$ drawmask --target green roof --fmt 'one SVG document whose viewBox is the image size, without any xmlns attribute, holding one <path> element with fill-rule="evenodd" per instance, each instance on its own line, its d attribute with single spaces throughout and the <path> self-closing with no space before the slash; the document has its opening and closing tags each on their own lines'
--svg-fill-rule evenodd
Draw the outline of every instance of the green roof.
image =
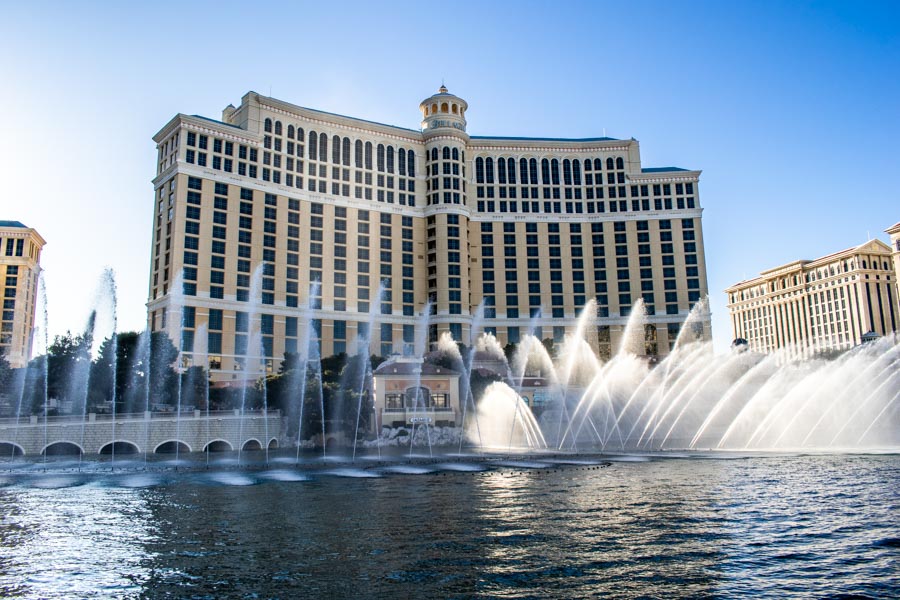
<svg viewBox="0 0 900 600">
<path fill-rule="evenodd" d="M 653 168 L 642 168 L 641 171 L 643 173 L 656 173 L 661 172 L 684 171 L 688 171 L 688 169 L 681 168 L 677 167 L 655 167 Z"/>
<path fill-rule="evenodd" d="M 532 137 L 520 137 L 498 136 L 470 136 L 470 139 L 485 140 L 501 140 L 524 141 L 540 141 L 563 142 L 585 142 L 608 141 L 621 141 L 615 138 L 606 137 L 586 138 L 554 138 Z"/>
<path fill-rule="evenodd" d="M 22 223 L 18 221 L 10 221 L 0 220 L 0 227 L 6 227 L 25 228 L 29 228 Z"/>
<path fill-rule="evenodd" d="M 241 129 L 239 126 L 232 124 L 227 123 L 214 119 L 206 117 L 199 115 L 190 115 L 193 117 L 207 121 L 226 126 Z"/>
</svg>

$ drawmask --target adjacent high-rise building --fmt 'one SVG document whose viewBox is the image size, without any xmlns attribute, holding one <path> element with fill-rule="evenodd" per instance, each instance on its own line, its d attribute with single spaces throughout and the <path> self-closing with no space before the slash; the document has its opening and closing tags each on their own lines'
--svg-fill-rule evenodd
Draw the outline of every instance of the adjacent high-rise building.
<svg viewBox="0 0 900 600">
<path fill-rule="evenodd" d="M 886 230 L 890 237 L 893 264 L 895 272 L 895 282 L 897 286 L 896 292 L 897 294 L 897 305 L 900 309 L 900 221 Z"/>
<path fill-rule="evenodd" d="M 407 129 L 305 108 L 251 92 L 223 111 L 222 120 L 178 114 L 154 136 L 159 155 L 155 180 L 148 314 L 150 328 L 168 331 L 188 359 L 208 361 L 214 379 L 229 379 L 259 368 L 260 347 L 266 368 L 275 369 L 284 352 L 302 351 L 306 339 L 318 339 L 322 355 L 357 352 L 361 342 L 380 355 L 404 353 L 418 337 L 434 343 L 443 331 L 467 343 L 473 324 L 496 335 L 501 344 L 518 342 L 526 333 L 561 341 L 589 300 L 596 301 L 596 322 L 588 336 L 601 356 L 614 352 L 630 312 L 641 302 L 646 309 L 645 353 L 666 355 L 693 305 L 707 294 L 698 170 L 642 167 L 638 141 L 601 138 L 574 139 L 470 136 L 467 132 L 467 102 L 443 88 L 420 103 L 421 129 Z M 708 319 L 697 333 L 709 337 Z"/>
<path fill-rule="evenodd" d="M 41 251 L 46 242 L 35 230 L 17 221 L 0 221 L 0 275 L 4 280 L 2 320 L 0 324 L 0 353 L 4 354 L 11 367 L 18 368 L 26 366 L 31 356 L 36 305 Z"/>
<path fill-rule="evenodd" d="M 847 349 L 869 339 L 898 331 L 900 319 L 896 282 L 898 274 L 891 259 L 891 248 L 879 240 L 872 240 L 861 245 L 813 260 L 799 260 L 762 272 L 759 277 L 733 285 L 726 290 L 734 339 L 745 339 L 753 351 L 768 352 L 787 347 L 793 348 L 803 355 Z"/>
</svg>

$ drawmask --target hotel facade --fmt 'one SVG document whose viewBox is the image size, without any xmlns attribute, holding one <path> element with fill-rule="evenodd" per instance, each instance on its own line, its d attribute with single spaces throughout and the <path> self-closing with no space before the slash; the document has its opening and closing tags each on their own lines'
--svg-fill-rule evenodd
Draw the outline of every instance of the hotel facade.
<svg viewBox="0 0 900 600">
<path fill-rule="evenodd" d="M 725 290 L 732 327 L 733 338 L 746 340 L 751 350 L 765 353 L 784 348 L 793 348 L 801 357 L 823 352 L 845 350 L 877 336 L 884 336 L 897 331 L 900 324 L 900 305 L 896 281 L 900 267 L 889 246 L 876 239 L 858 246 L 813 260 L 799 260 L 762 272 L 759 277 L 736 284 Z"/>
<path fill-rule="evenodd" d="M 21 368 L 26 366 L 31 357 L 39 275 L 41 271 L 40 264 L 40 254 L 46 242 L 35 230 L 17 221 L 0 221 L 0 275 L 4 280 L 2 320 L 0 320 L 0 351 L 6 358 L 12 368 Z"/>
<path fill-rule="evenodd" d="M 251 92 L 223 111 L 222 120 L 178 114 L 154 136 L 157 148 L 148 315 L 151 330 L 165 330 L 183 348 L 186 364 L 208 362 L 213 380 L 237 378 L 248 370 L 275 369 L 284 352 L 304 351 L 305 340 L 318 338 L 321 354 L 356 353 L 367 342 L 373 355 L 403 354 L 418 338 L 434 343 L 445 330 L 468 344 L 473 323 L 505 343 L 516 343 L 527 333 L 562 341 L 588 300 L 596 301 L 596 323 L 588 337 L 601 357 L 614 353 L 631 310 L 640 300 L 647 309 L 645 353 L 654 357 L 667 355 L 692 306 L 707 294 L 698 170 L 642 167 L 638 141 L 607 138 L 569 139 L 470 136 L 466 130 L 467 102 L 443 88 L 420 104 L 421 130 L 411 130 L 305 108 Z M 708 319 L 697 335 L 711 336 Z"/>
</svg>

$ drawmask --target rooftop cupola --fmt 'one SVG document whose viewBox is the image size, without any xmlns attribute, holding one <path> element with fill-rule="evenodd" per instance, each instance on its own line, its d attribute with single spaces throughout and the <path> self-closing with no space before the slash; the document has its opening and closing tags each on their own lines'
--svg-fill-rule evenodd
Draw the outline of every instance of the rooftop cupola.
<svg viewBox="0 0 900 600">
<path fill-rule="evenodd" d="M 423 133 L 449 133 L 448 129 L 465 134 L 466 128 L 465 112 L 469 106 L 466 101 L 450 93 L 442 84 L 437 93 L 421 102 L 419 107 L 423 117 L 422 126 Z"/>
</svg>

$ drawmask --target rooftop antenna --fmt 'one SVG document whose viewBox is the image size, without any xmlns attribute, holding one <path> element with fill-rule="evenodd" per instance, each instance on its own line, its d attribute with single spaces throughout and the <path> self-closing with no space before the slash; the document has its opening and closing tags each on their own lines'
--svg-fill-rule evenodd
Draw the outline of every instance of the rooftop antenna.
<svg viewBox="0 0 900 600">
<path fill-rule="evenodd" d="M 603 131 L 603 137 L 607 137 L 606 129 L 604 126 Z"/>
</svg>

